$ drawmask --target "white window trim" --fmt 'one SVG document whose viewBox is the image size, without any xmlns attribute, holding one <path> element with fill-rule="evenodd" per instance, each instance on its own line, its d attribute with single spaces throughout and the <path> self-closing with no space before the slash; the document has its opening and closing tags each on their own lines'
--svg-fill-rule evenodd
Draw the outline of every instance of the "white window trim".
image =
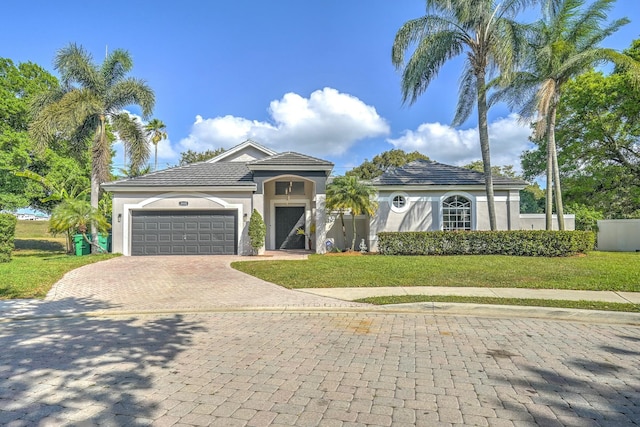
<svg viewBox="0 0 640 427">
<path fill-rule="evenodd" d="M 388 201 L 390 208 L 393 212 L 400 213 L 405 212 L 409 209 L 410 205 L 410 199 L 407 193 L 403 192 L 394 192 L 389 196 Z M 405 201 L 405 202 L 404 206 L 400 208 L 395 206 L 394 205 L 394 199 L 399 196 L 403 197 Z"/>
<path fill-rule="evenodd" d="M 477 230 L 477 213 L 476 215 L 477 208 L 476 197 L 470 194 L 465 192 L 456 191 L 454 192 L 448 192 L 440 197 L 439 206 L 439 230 L 442 231 L 444 230 L 443 205 L 444 200 L 452 196 L 460 196 L 464 197 L 470 201 L 471 205 L 471 231 Z"/>
</svg>

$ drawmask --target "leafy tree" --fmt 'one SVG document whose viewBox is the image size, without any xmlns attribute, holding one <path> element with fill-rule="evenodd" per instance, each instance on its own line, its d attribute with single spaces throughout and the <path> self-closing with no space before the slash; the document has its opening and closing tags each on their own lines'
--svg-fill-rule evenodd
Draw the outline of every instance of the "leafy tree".
<svg viewBox="0 0 640 427">
<path fill-rule="evenodd" d="M 355 250 L 356 236 L 356 223 L 355 219 L 356 215 L 374 215 L 377 208 L 377 203 L 374 198 L 376 192 L 374 188 L 358 179 L 356 176 L 340 176 L 333 179 L 333 181 L 327 185 L 325 207 L 330 212 L 338 211 L 341 220 L 343 233 L 345 242 L 346 242 L 346 230 L 344 220 L 344 213 L 350 211 L 352 215 L 353 234 L 352 238 L 351 251 Z"/>
<path fill-rule="evenodd" d="M 515 173 L 513 165 L 505 165 L 501 166 L 492 166 L 491 169 L 492 175 L 496 176 L 500 176 L 517 179 L 521 178 Z M 472 170 L 479 172 L 484 172 L 484 168 L 482 160 L 477 160 L 463 166 L 464 168 Z"/>
<path fill-rule="evenodd" d="M 560 230 L 564 230 L 564 222 L 562 196 L 555 134 L 557 111 L 564 87 L 571 79 L 588 71 L 596 64 L 611 62 L 627 67 L 637 68 L 629 57 L 613 50 L 599 46 L 601 41 L 630 21 L 624 17 L 604 26 L 608 12 L 616 0 L 598 0 L 585 8 L 585 0 L 545 0 L 543 10 L 543 18 L 532 25 L 529 41 L 530 49 L 525 59 L 524 70 L 514 77 L 508 76 L 509 86 L 500 94 L 498 98 L 507 99 L 512 106 L 519 106 L 523 117 L 537 119 L 536 139 L 545 138 L 547 151 L 546 166 L 546 229 L 552 229 L 552 201 L 554 192 Z"/>
<path fill-rule="evenodd" d="M 544 200 L 544 193 L 537 183 L 527 185 L 523 190 L 520 190 L 520 213 L 539 213 L 543 212 L 543 208 L 540 204 L 540 200 Z M 523 179 L 522 177 L 517 175 L 513 169 L 513 165 L 506 165 L 502 166 L 491 166 L 493 176 L 502 176 L 517 179 Z M 480 172 L 485 171 L 481 160 L 476 160 L 462 167 Z"/>
<path fill-rule="evenodd" d="M 157 170 L 157 147 L 159 142 L 167 138 L 167 133 L 165 132 L 166 126 L 160 119 L 154 118 L 144 126 L 148 137 L 150 137 L 151 141 L 154 146 L 154 171 Z"/>
<path fill-rule="evenodd" d="M 575 214 L 575 226 L 576 230 L 591 231 L 598 231 L 597 221 L 604 219 L 603 213 L 582 204 L 571 203 L 567 205 L 567 213 Z"/>
<path fill-rule="evenodd" d="M 587 72 L 565 83 L 558 107 L 558 117 L 556 126 L 559 172 L 562 181 L 567 202 L 586 205 L 604 213 L 609 218 L 633 216 L 640 208 L 640 87 L 636 86 L 634 75 L 624 68 L 617 67 L 610 76 L 594 70 Z M 524 153 L 521 159 L 526 176 L 533 177 L 542 174 L 547 146 L 544 140 L 538 142 L 536 149 Z M 636 61 L 640 59 L 640 40 L 635 40 L 625 54 Z"/>
<path fill-rule="evenodd" d="M 407 153 L 403 150 L 399 149 L 393 149 L 384 152 L 373 157 L 371 161 L 367 159 L 359 166 L 356 167 L 346 173 L 347 176 L 356 176 L 361 179 L 366 180 L 370 180 L 381 175 L 387 170 L 394 167 L 401 167 L 408 163 L 418 159 L 429 160 L 427 156 L 417 151 Z"/>
<path fill-rule="evenodd" d="M 57 79 L 42 68 L 35 64 L 27 62 L 15 65 L 10 59 L 0 57 L 0 210 L 6 210 L 10 211 L 31 205 L 32 201 L 42 197 L 41 188 L 14 174 L 15 171 L 27 170 L 34 167 L 34 162 L 41 160 L 41 156 L 37 155 L 34 145 L 27 132 L 29 121 L 29 102 L 36 96 L 58 86 Z M 47 174 L 50 168 L 47 162 L 39 162 L 36 172 Z M 54 156 L 54 151 L 45 154 L 50 157 Z M 63 157 L 65 152 L 58 150 Z"/>
<path fill-rule="evenodd" d="M 248 229 L 248 234 L 250 239 L 250 243 L 253 250 L 256 255 L 260 249 L 264 246 L 266 234 L 266 225 L 262 217 L 258 211 L 254 209 L 250 218 Z"/>
<path fill-rule="evenodd" d="M 413 103 L 425 91 L 446 61 L 462 54 L 467 55 L 460 84 L 458 103 L 453 124 L 460 125 L 471 115 L 475 102 L 478 114 L 479 137 L 485 176 L 485 181 L 491 230 L 496 230 L 496 221 L 487 118 L 487 82 L 492 70 L 497 69 L 506 77 L 511 73 L 522 42 L 519 26 L 512 19 L 524 6 L 532 2 L 525 0 L 507 0 L 497 5 L 491 0 L 426 0 L 427 12 L 425 16 L 406 22 L 397 33 L 392 50 L 392 61 L 395 66 L 402 69 L 402 87 L 403 101 Z M 410 60 L 405 64 L 405 54 L 411 45 L 415 47 Z"/>
<path fill-rule="evenodd" d="M 181 153 L 180 158 L 179 165 L 182 166 L 193 163 L 205 161 L 209 160 L 223 153 L 226 150 L 223 148 L 219 148 L 214 150 L 208 150 L 200 152 L 193 151 L 189 149 L 185 152 Z"/>
<path fill-rule="evenodd" d="M 132 169 L 131 167 L 127 168 L 120 168 L 119 171 L 119 176 L 117 177 L 127 178 L 131 178 L 141 176 L 147 174 L 151 172 L 151 167 L 150 165 L 146 165 L 137 169 Z"/>
<path fill-rule="evenodd" d="M 101 65 L 95 64 L 91 55 L 80 46 L 72 44 L 58 51 L 54 63 L 56 70 L 60 73 L 62 84 L 60 88 L 40 97 L 34 104 L 34 118 L 30 127 L 31 136 L 42 146 L 52 142 L 56 136 L 62 135 L 69 139 L 75 153 L 82 153 L 89 150 L 91 154 L 91 206 L 97 210 L 100 196 L 100 184 L 109 180 L 112 151 L 107 126 L 110 123 L 126 145 L 133 170 L 146 162 L 149 156 L 149 149 L 142 124 L 123 111 L 124 106 L 139 105 L 145 117 L 151 114 L 155 99 L 153 91 L 144 81 L 126 76 L 134 64 L 128 52 L 118 49 L 110 53 Z M 91 228 L 97 246 L 97 231 L 95 223 Z"/>
</svg>

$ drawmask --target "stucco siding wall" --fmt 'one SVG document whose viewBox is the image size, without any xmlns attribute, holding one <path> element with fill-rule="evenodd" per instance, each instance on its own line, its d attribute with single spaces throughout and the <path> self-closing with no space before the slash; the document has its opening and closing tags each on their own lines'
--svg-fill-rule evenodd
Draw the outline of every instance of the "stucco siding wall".
<svg viewBox="0 0 640 427">
<path fill-rule="evenodd" d="M 545 214 L 519 214 L 519 230 L 546 230 L 546 219 Z M 571 214 L 566 214 L 564 217 L 566 230 L 575 230 L 575 215 Z M 555 213 L 552 217 L 552 230 L 559 230 L 557 216 Z"/>
<path fill-rule="evenodd" d="M 112 242 L 112 252 L 128 254 L 130 247 L 131 212 L 135 210 L 183 211 L 204 210 L 231 210 L 238 211 L 238 254 L 250 254 L 251 250 L 248 238 L 248 222 L 252 209 L 252 198 L 250 193 L 245 194 L 239 193 L 203 193 L 187 194 L 179 193 L 113 193 Z M 180 206 L 180 202 L 186 202 L 187 206 Z"/>
<path fill-rule="evenodd" d="M 375 216 L 371 219 L 368 243 L 372 251 L 377 250 L 377 232 L 415 231 L 436 231 L 442 229 L 441 205 L 443 200 L 452 195 L 461 195 L 472 201 L 472 230 L 490 230 L 486 193 L 482 190 L 476 190 L 456 191 L 452 190 L 432 191 L 383 191 L 378 192 L 378 210 Z M 519 223 L 519 192 L 515 190 L 497 190 L 495 194 L 496 219 L 498 230 L 518 229 Z M 406 208 L 400 210 L 392 208 L 391 204 L 393 197 L 398 194 L 406 195 L 408 202 Z"/>
<path fill-rule="evenodd" d="M 622 219 L 620 220 L 602 220 L 598 221 L 597 249 L 601 251 L 618 251 L 635 252 L 640 251 L 640 219 Z"/>
<path fill-rule="evenodd" d="M 326 240 L 317 243 L 324 245 L 329 238 L 333 243 L 334 247 L 341 249 L 350 249 L 352 243 L 353 229 L 352 216 L 346 214 L 344 218 L 347 238 L 345 241 L 342 229 L 342 223 L 338 215 L 331 214 L 327 216 L 327 227 Z M 356 239 L 355 250 L 359 250 L 359 246 L 363 237 L 366 243 L 369 247 L 368 230 L 369 227 L 368 218 L 364 216 L 356 216 Z"/>
</svg>

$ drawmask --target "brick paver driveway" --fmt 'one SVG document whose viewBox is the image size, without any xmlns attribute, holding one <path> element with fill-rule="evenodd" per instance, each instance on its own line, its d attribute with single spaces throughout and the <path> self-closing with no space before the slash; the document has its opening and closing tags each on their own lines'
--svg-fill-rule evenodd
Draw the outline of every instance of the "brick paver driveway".
<svg viewBox="0 0 640 427">
<path fill-rule="evenodd" d="M 78 269 L 53 288 L 40 310 L 103 311 L 103 315 L 2 321 L 0 329 L 0 425 L 15 426 L 103 425 L 218 426 L 442 426 L 461 425 L 518 426 L 640 426 L 640 327 L 525 319 L 497 319 L 435 315 L 429 312 L 356 311 L 347 303 L 286 290 L 230 270 L 227 259 L 213 257 L 119 258 Z M 272 305 L 282 309 L 261 310 Z M 322 307 L 327 312 L 308 309 Z"/>
<path fill-rule="evenodd" d="M 312 307 L 358 306 L 358 304 L 288 290 L 237 271 L 228 266 L 231 260 L 247 260 L 247 257 L 219 256 L 163 256 L 159 257 L 120 257 L 94 264 L 87 265 L 69 273 L 50 290 L 45 301 L 64 302 L 78 310 L 120 311 L 205 309 L 227 307 Z"/>
<path fill-rule="evenodd" d="M 640 328 L 524 319 L 511 320 L 383 313 L 284 313 L 252 312 L 202 313 L 44 319 L 3 323 L 0 336 L 0 425 L 155 425 L 286 426 L 436 426 L 440 425 L 545 426 L 631 426 L 640 424 Z"/>
</svg>

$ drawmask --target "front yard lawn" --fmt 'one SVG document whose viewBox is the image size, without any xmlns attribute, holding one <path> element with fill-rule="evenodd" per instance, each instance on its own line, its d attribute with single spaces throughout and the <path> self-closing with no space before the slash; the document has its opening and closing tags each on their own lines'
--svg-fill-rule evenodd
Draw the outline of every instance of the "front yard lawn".
<svg viewBox="0 0 640 427">
<path fill-rule="evenodd" d="M 48 235 L 48 221 L 18 221 L 16 232 L 15 249 L 12 254 L 12 260 L 7 263 L 0 263 L 0 299 L 44 298 L 50 289 L 65 273 L 81 266 L 115 257 L 120 255 L 107 254 L 80 256 L 66 255 L 65 239 Z"/>
<path fill-rule="evenodd" d="M 513 287 L 518 288 L 629 291 L 640 291 L 640 253 L 594 252 L 582 256 L 553 258 L 496 256 L 386 256 L 377 255 L 357 256 L 311 255 L 308 260 L 246 261 L 235 262 L 231 265 L 238 270 L 288 288 L 376 287 L 391 286 Z"/>
</svg>

